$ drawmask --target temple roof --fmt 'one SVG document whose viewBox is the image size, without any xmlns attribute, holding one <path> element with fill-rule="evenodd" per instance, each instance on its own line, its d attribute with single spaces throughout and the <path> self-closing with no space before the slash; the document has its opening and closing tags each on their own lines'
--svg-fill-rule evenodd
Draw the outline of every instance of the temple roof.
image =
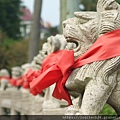
<svg viewBox="0 0 120 120">
<path fill-rule="evenodd" d="M 29 9 L 25 6 L 24 5 L 21 9 L 22 14 L 21 19 L 21 20 L 26 21 L 32 21 L 33 16 L 32 15 L 32 14 Z"/>
</svg>

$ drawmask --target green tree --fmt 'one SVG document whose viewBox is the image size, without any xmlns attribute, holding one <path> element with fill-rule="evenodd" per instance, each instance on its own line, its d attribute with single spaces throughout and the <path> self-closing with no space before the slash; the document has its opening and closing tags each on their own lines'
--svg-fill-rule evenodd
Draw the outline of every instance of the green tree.
<svg viewBox="0 0 120 120">
<path fill-rule="evenodd" d="M 20 16 L 21 14 L 20 10 L 21 0 L 0 0 L 0 31 L 1 31 L 7 35 L 8 37 L 13 38 L 18 38 L 20 34 L 20 28 L 19 30 L 20 26 Z"/>
<path fill-rule="evenodd" d="M 120 4 L 120 0 L 116 0 L 119 4 Z"/>
</svg>

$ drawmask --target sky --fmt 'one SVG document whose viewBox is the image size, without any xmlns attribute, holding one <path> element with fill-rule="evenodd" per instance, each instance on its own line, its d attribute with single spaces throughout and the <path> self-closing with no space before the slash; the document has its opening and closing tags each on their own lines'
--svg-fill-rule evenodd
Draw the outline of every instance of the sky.
<svg viewBox="0 0 120 120">
<path fill-rule="evenodd" d="M 60 14 L 59 10 L 60 12 L 60 7 L 59 0 L 43 0 L 42 8 L 42 12 L 41 15 L 42 19 L 46 22 L 50 22 L 52 26 L 56 26 L 59 25 L 60 18 Z M 29 9 L 31 12 L 32 14 L 34 11 L 34 7 L 33 9 L 34 4 L 34 0 L 22 0 L 23 4 L 24 5 L 29 8 Z"/>
</svg>

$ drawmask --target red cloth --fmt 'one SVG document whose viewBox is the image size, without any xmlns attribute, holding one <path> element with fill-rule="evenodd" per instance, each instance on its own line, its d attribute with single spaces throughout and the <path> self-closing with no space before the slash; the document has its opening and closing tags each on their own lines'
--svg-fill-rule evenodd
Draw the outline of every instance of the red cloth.
<svg viewBox="0 0 120 120">
<path fill-rule="evenodd" d="M 10 80 L 10 77 L 8 76 L 0 76 L 0 80 L 4 79 L 2 78 L 9 80 Z"/>
<path fill-rule="evenodd" d="M 64 87 L 66 79 L 67 79 L 71 72 L 70 70 L 69 72 L 69 70 L 74 63 L 74 52 L 72 51 L 60 50 L 62 51 L 58 51 L 54 53 L 53 53 L 46 57 L 47 58 L 43 61 L 42 66 L 41 74 L 35 79 L 30 83 L 30 92 L 34 94 L 35 95 L 42 92 L 42 90 L 48 87 L 56 82 L 57 84 L 55 85 L 60 86 L 55 88 L 56 90 L 54 91 L 58 91 L 59 94 L 62 94 L 58 96 L 56 93 L 58 92 L 54 92 L 53 95 L 55 97 L 59 99 L 63 99 L 62 93 L 63 94 L 65 95 L 64 99 L 68 101 L 69 100 L 70 100 L 69 103 L 70 105 L 71 103 L 70 97 L 67 91 Z M 62 59 L 60 58 L 64 58 L 64 60 Z M 67 61 L 67 65 L 66 63 Z"/>
<path fill-rule="evenodd" d="M 31 69 L 29 69 L 29 70 L 23 77 L 23 82 L 22 87 L 26 89 L 30 88 L 29 87 L 29 83 L 34 79 L 34 73 L 35 71 Z"/>
<path fill-rule="evenodd" d="M 56 83 L 55 90 L 54 88 L 53 96 L 59 99 L 65 99 L 68 103 L 68 105 L 71 105 L 72 103 L 69 95 L 65 87 L 65 85 L 66 81 L 73 69 L 80 67 L 86 64 L 91 63 L 95 61 L 98 61 L 107 59 L 120 55 L 120 29 L 118 29 L 111 32 L 105 34 L 98 38 L 98 39 L 91 47 L 86 53 L 81 56 L 75 61 L 74 58 L 74 52 L 71 50 L 62 50 L 52 53 L 45 58 L 42 64 L 42 68 L 41 72 L 38 77 L 33 80 L 30 84 L 30 89 L 31 93 L 35 95 L 41 93 L 42 91 L 43 90 L 53 84 Z"/>
<path fill-rule="evenodd" d="M 21 85 L 23 81 L 22 82 L 22 77 L 15 79 L 14 78 L 10 78 L 9 81 L 11 85 L 16 87 Z"/>
<path fill-rule="evenodd" d="M 16 86 L 22 86 L 23 82 L 23 78 L 20 79 L 16 81 Z"/>
<path fill-rule="evenodd" d="M 16 79 L 12 78 L 11 78 L 8 76 L 0 76 L 0 80 L 4 79 L 3 78 L 9 81 L 12 86 L 21 86 L 22 82 L 23 81 L 21 77 Z"/>
<path fill-rule="evenodd" d="M 35 71 L 33 69 L 29 69 L 27 73 L 22 77 L 23 83 L 22 82 L 22 87 L 26 89 L 30 88 L 30 82 L 41 74 L 41 70 Z"/>
<path fill-rule="evenodd" d="M 12 86 L 16 86 L 16 80 L 11 78 L 9 81 Z"/>
</svg>

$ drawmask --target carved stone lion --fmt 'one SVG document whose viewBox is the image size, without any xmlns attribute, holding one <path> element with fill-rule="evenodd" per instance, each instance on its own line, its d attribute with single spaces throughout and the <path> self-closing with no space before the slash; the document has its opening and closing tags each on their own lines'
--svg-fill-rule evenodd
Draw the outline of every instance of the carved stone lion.
<svg viewBox="0 0 120 120">
<path fill-rule="evenodd" d="M 6 89 L 8 86 L 8 79 L 6 78 L 2 78 L 0 81 L 0 90 L 2 90 L 2 91 Z M 1 69 L 0 72 L 0 76 L 4 77 L 8 76 L 6 77 L 10 77 L 10 75 L 7 69 Z"/>
<path fill-rule="evenodd" d="M 102 109 L 106 102 L 108 103 L 115 109 L 116 113 L 120 115 L 120 56 L 117 56 L 117 57 L 106 60 L 91 63 L 83 66 L 74 70 L 68 79 L 66 83 L 66 87 L 71 95 L 75 97 L 79 97 L 80 94 L 81 98 L 76 102 L 78 102 L 77 106 L 69 106 L 66 114 L 93 115 L 95 115 L 99 114 L 100 110 Z M 114 0 L 98 0 L 97 7 L 97 12 L 87 11 L 89 12 L 75 12 L 75 17 L 73 18 L 67 19 L 67 20 L 63 22 L 63 33 L 68 42 L 72 42 L 76 43 L 77 47 L 74 49 L 75 55 L 74 53 L 75 59 L 76 59 L 86 52 L 97 39 L 97 38 L 101 36 L 101 35 L 113 30 L 120 28 L 120 5 Z"/>
</svg>

